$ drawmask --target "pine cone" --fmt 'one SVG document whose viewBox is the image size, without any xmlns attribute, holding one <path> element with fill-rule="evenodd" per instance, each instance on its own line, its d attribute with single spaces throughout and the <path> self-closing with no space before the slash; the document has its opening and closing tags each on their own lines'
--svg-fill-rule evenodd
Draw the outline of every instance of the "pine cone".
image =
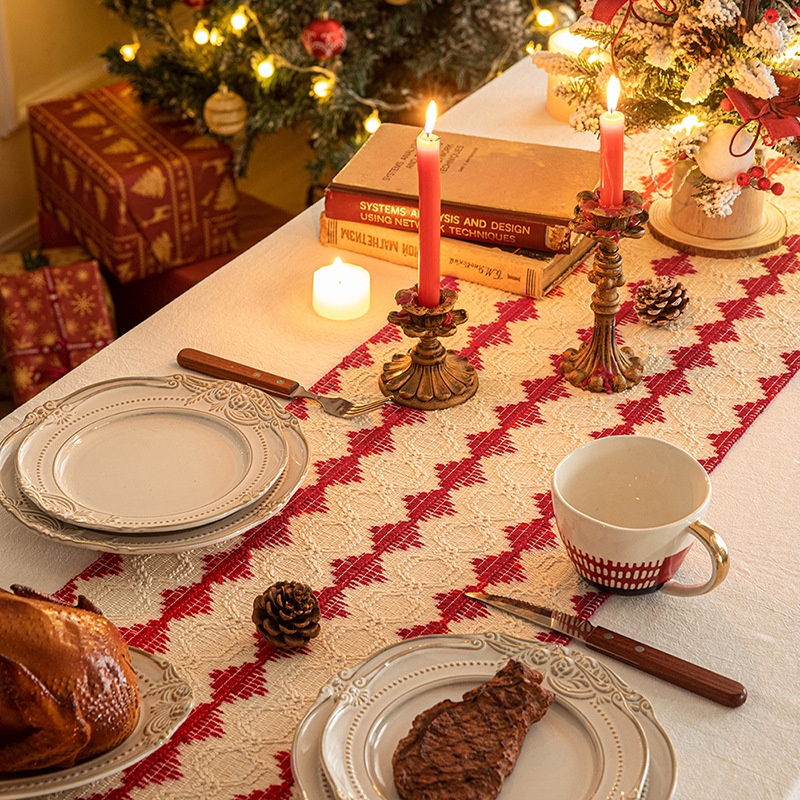
<svg viewBox="0 0 800 800">
<path fill-rule="evenodd" d="M 713 57 L 720 57 L 729 47 L 723 31 L 706 28 L 691 28 L 682 26 L 679 37 L 679 45 L 691 59 L 698 63 Z"/>
<path fill-rule="evenodd" d="M 258 631 L 270 644 L 283 648 L 296 648 L 304 646 L 311 639 L 320 633 L 320 612 L 317 599 L 310 587 L 303 583 L 282 581 L 274 584 L 254 599 L 252 619 Z"/>
<path fill-rule="evenodd" d="M 637 314 L 642 321 L 652 326 L 661 327 L 676 319 L 683 313 L 689 302 L 689 297 L 688 293 L 681 283 L 665 277 L 661 277 L 654 280 L 649 280 L 637 288 L 634 307 Z"/>
</svg>

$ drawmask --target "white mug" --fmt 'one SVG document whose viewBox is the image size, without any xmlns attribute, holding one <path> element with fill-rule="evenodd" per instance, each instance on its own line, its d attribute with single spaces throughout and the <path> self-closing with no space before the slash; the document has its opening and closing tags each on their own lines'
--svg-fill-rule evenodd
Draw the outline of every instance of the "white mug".
<svg viewBox="0 0 800 800">
<path fill-rule="evenodd" d="M 699 462 L 681 448 L 655 438 L 634 435 L 602 437 L 579 447 L 558 464 L 552 478 L 552 499 L 559 534 L 578 573 L 605 591 L 623 594 L 640 594 L 660 589 L 666 593 L 681 596 L 694 596 L 708 593 L 724 580 L 729 570 L 728 550 L 721 537 L 702 519 L 710 502 L 711 484 L 707 473 Z M 702 543 L 711 557 L 711 576 L 704 584 L 686 584 L 673 579 L 696 537 Z"/>
</svg>

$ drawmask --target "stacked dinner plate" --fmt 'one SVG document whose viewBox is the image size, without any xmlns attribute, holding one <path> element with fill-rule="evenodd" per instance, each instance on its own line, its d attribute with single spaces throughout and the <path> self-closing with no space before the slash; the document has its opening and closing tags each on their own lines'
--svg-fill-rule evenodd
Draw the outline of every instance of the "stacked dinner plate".
<svg viewBox="0 0 800 800">
<path fill-rule="evenodd" d="M 436 635 L 407 640 L 376 652 L 356 667 L 343 671 L 326 684 L 296 731 L 292 752 L 292 769 L 297 786 L 305 800 L 332 798 L 354 800 L 399 800 L 393 784 L 392 755 L 398 743 L 408 732 L 416 715 L 445 699 L 459 700 L 468 690 L 492 677 L 510 659 L 518 660 L 544 674 L 543 685 L 555 694 L 555 701 L 542 720 L 531 728 L 519 757 L 499 796 L 500 800 L 527 800 L 533 794 L 555 800 L 668 800 L 673 797 L 676 781 L 676 760 L 672 745 L 648 701 L 602 664 L 573 650 L 492 633 L 470 635 Z"/>
<path fill-rule="evenodd" d="M 0 444 L 0 502 L 24 524 L 46 536 L 74 546 L 114 552 L 175 552 L 212 545 L 238 535 L 280 511 L 298 488 L 309 468 L 310 452 L 297 420 L 262 392 L 244 385 L 183 374 L 169 376 L 122 378 L 95 384 L 57 401 L 47 403 L 31 412 Z"/>
</svg>

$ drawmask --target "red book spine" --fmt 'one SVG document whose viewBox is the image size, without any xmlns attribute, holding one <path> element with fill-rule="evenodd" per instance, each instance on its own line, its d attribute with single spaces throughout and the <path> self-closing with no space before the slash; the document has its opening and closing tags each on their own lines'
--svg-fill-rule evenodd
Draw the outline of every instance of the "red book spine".
<svg viewBox="0 0 800 800">
<path fill-rule="evenodd" d="M 469 210 L 458 208 L 442 199 L 441 216 L 441 236 L 476 242 L 489 245 L 510 246 L 541 251 L 570 252 L 570 238 L 567 226 L 552 225 L 509 213 L 484 210 Z M 419 211 L 416 203 L 402 198 L 385 198 L 328 187 L 325 193 L 325 214 L 330 218 L 414 232 L 419 232 Z"/>
</svg>

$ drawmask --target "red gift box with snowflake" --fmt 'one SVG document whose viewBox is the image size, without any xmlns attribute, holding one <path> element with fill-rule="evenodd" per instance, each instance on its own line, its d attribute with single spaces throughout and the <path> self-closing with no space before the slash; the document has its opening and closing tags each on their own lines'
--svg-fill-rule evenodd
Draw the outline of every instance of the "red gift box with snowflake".
<svg viewBox="0 0 800 800">
<path fill-rule="evenodd" d="M 199 131 L 193 123 L 139 103 L 130 85 L 124 82 L 32 106 L 29 111 L 36 180 L 42 208 L 123 283 L 230 252 L 237 246 L 237 192 L 232 169 L 232 151 L 227 145 Z"/>
<path fill-rule="evenodd" d="M 0 276 L 0 333 L 14 401 L 19 406 L 114 340 L 114 331 L 97 262 L 87 261 L 57 268 L 43 267 L 22 274 Z"/>
</svg>

